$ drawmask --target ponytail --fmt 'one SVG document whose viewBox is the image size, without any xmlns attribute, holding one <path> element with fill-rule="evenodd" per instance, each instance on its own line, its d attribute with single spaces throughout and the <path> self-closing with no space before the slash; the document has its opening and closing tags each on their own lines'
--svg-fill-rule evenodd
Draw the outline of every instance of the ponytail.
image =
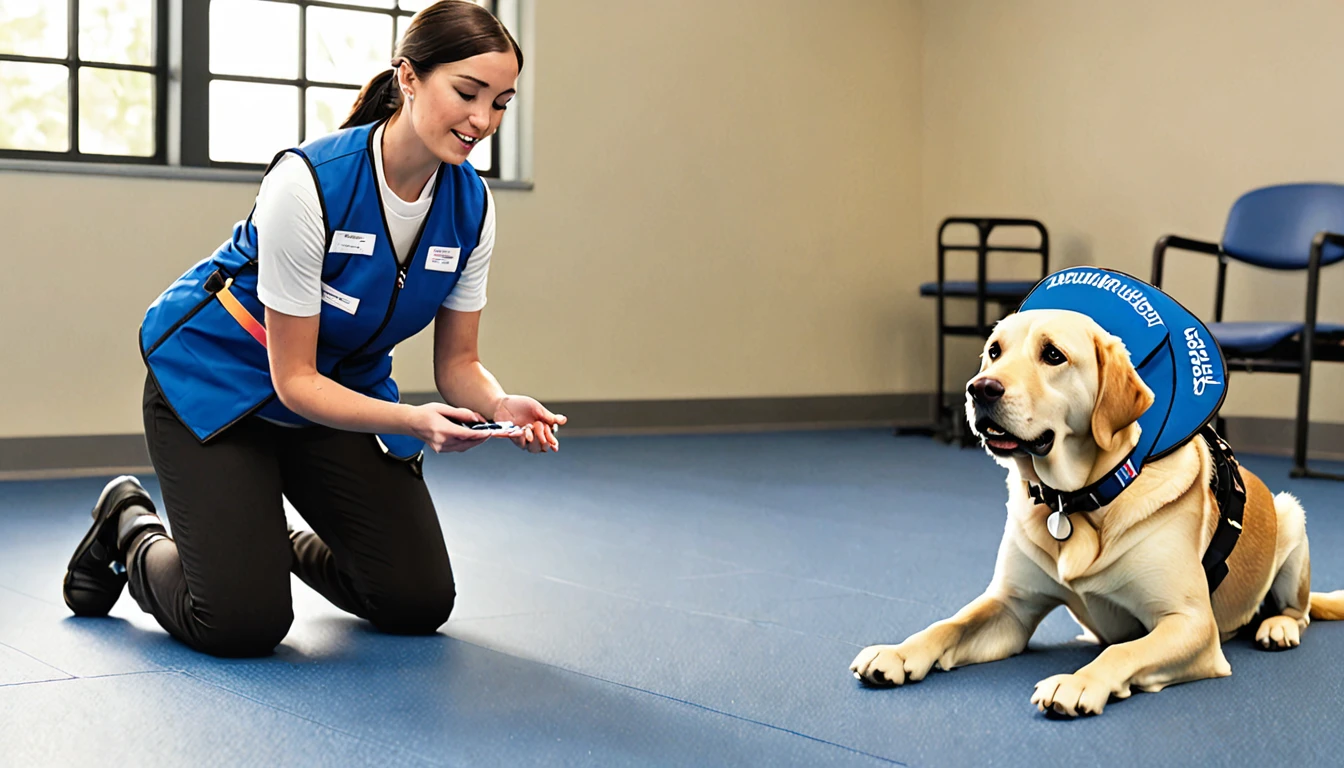
<svg viewBox="0 0 1344 768">
<path fill-rule="evenodd" d="M 395 114 L 402 104 L 402 96 L 398 81 L 397 69 L 404 60 L 420 79 L 427 78 L 438 66 L 490 52 L 514 53 L 520 72 L 524 63 L 522 53 L 517 43 L 501 22 L 487 10 L 473 2 L 462 0 L 440 0 L 422 9 L 413 17 L 397 47 L 392 60 L 397 65 L 376 75 L 361 89 L 348 117 L 341 125 L 341 129 L 378 122 Z"/>
<path fill-rule="evenodd" d="M 348 116 L 341 125 L 341 129 L 378 122 L 393 115 L 400 106 L 402 101 L 400 89 L 397 82 L 397 73 L 395 68 L 386 68 L 376 75 L 361 89 Z"/>
</svg>

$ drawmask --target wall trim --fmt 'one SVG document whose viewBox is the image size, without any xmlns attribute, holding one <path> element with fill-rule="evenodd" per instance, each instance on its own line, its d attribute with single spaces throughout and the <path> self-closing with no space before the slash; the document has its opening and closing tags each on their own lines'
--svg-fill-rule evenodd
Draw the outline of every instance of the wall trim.
<svg viewBox="0 0 1344 768">
<path fill-rule="evenodd" d="M 546 403 L 553 411 L 569 416 L 570 424 L 562 434 L 567 437 L 637 434 L 713 433 L 879 427 L 922 427 L 928 421 L 930 393 L 895 394 L 604 401 L 555 401 Z M 143 434 L 99 435 L 0 438 L 0 480 L 36 479 L 152 472 Z M 1253 417 L 1227 417 L 1227 437 L 1239 454 L 1292 455 L 1293 420 Z M 1312 423 L 1309 452 L 1313 459 L 1344 460 L 1344 423 Z M 405 402 L 421 403 L 439 399 L 431 392 L 404 393 Z"/>
<path fill-rule="evenodd" d="M 1226 418 L 1225 437 L 1237 454 L 1263 454 L 1281 456 L 1292 456 L 1295 437 L 1295 420 L 1284 418 L 1246 417 L 1230 417 Z M 1308 430 L 1308 460 L 1344 461 L 1344 423 L 1312 422 Z"/>
<path fill-rule="evenodd" d="M 114 434 L 103 435 L 0 438 L 0 480 L 108 475 L 153 472 L 143 434 Z"/>
</svg>

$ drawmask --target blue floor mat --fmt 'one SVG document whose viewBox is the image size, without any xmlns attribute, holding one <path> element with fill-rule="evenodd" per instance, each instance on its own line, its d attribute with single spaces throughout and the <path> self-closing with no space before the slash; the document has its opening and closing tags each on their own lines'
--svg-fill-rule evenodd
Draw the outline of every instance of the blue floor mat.
<svg viewBox="0 0 1344 768">
<path fill-rule="evenodd" d="M 460 594 L 453 616 L 436 637 L 386 637 L 330 606 L 295 579 L 295 624 L 275 656 L 225 661 L 197 654 L 172 640 L 126 596 L 106 620 L 73 619 L 60 599 L 60 577 L 103 479 L 0 483 L 0 764 L 49 765 L 128 760 L 138 765 L 910 765 L 914 766 L 1159 764 L 1331 764 L 1340 750 L 1344 624 L 1315 622 L 1293 652 L 1265 653 L 1237 640 L 1225 646 L 1233 677 L 1186 684 L 1112 703 L 1103 716 L 1068 722 L 1039 715 L 1029 701 L 1035 681 L 1086 664 L 1098 651 L 1075 640 L 1079 630 L 1062 610 L 1046 618 L 1025 654 L 1002 662 L 963 668 L 896 690 L 866 689 L 855 682 L 846 666 L 865 644 L 895 642 L 962 607 L 988 583 L 1004 521 L 1003 473 L 985 454 L 874 430 L 717 436 L 571 438 L 557 456 L 530 457 L 504 444 L 427 460 L 426 473 L 443 522 Z M 1276 490 L 1292 490 L 1306 506 L 1316 589 L 1344 588 L 1344 483 L 1289 480 L 1286 459 L 1240 456 Z"/>
</svg>

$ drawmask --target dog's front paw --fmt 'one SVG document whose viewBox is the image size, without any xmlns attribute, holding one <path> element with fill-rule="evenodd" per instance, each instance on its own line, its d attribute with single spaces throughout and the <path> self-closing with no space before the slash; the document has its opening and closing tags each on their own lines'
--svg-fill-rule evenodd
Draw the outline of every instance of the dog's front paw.
<svg viewBox="0 0 1344 768">
<path fill-rule="evenodd" d="M 850 667 L 856 678 L 866 683 L 874 685 L 901 685 L 908 681 L 912 682 L 922 680 L 927 674 L 940 654 L 932 652 L 920 644 L 907 641 L 899 645 L 877 645 L 867 647 L 856 656 Z"/>
<path fill-rule="evenodd" d="M 1090 714 L 1101 714 L 1110 697 L 1126 698 L 1129 694 L 1128 687 L 1121 690 L 1080 673 L 1054 675 L 1037 683 L 1031 702 L 1037 705 L 1041 712 L 1051 711 L 1071 717 Z"/>
</svg>

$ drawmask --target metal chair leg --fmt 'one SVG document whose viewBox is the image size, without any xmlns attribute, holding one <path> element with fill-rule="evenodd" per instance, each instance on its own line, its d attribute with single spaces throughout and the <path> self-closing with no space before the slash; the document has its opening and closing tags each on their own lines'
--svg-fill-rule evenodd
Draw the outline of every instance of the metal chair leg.
<svg viewBox="0 0 1344 768">
<path fill-rule="evenodd" d="M 1291 477 L 1304 477 L 1309 472 L 1306 465 L 1307 459 L 1309 428 L 1309 411 L 1312 369 L 1310 348 L 1307 344 L 1311 341 L 1309 328 L 1304 332 L 1302 365 L 1299 375 L 1299 388 L 1295 422 L 1294 463 L 1291 472 Z"/>
<path fill-rule="evenodd" d="M 1295 478 L 1327 479 L 1331 480 L 1344 481 L 1344 474 L 1311 469 L 1307 463 L 1309 428 L 1309 406 L 1311 386 L 1311 366 L 1309 358 L 1304 364 L 1304 368 L 1299 380 L 1299 396 L 1295 426 L 1294 465 L 1290 472 L 1290 477 Z"/>
<path fill-rule="evenodd" d="M 1302 347 L 1300 368 L 1293 469 L 1289 472 L 1292 477 L 1308 477 L 1344 480 L 1344 475 L 1310 470 L 1307 465 L 1309 426 L 1309 410 L 1319 291 L 1319 272 L 1323 246 L 1329 233 L 1321 232 L 1314 238 L 1308 261 L 1308 279 L 1304 325 L 1301 341 Z"/>
</svg>

